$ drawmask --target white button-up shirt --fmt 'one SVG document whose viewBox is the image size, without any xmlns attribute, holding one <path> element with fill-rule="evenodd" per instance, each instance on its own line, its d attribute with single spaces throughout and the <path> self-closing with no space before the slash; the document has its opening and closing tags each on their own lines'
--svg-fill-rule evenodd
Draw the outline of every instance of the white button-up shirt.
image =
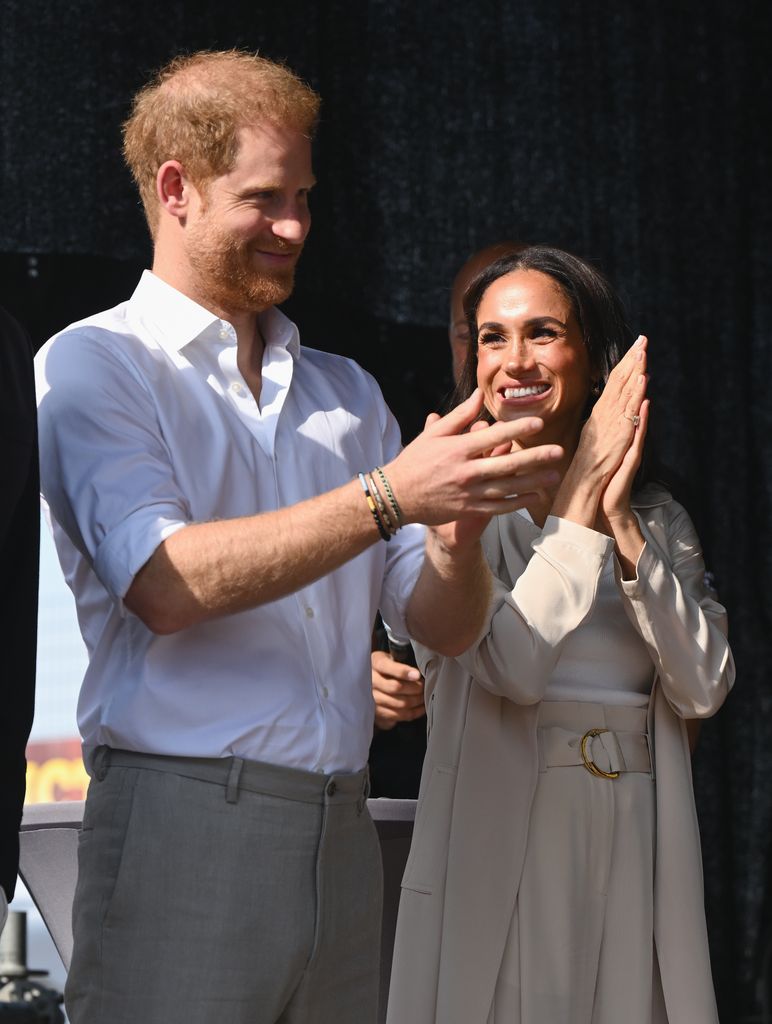
<svg viewBox="0 0 772 1024">
<path fill-rule="evenodd" d="M 87 758 L 97 744 L 163 754 L 215 757 L 238 756 L 315 771 L 356 771 L 366 762 L 373 721 L 369 658 L 372 623 L 378 606 L 395 629 L 404 631 L 404 611 L 423 562 L 423 528 L 405 527 L 388 544 L 380 541 L 329 575 L 281 599 L 165 636 L 154 635 L 122 603 L 135 575 L 165 538 L 189 523 L 244 516 L 285 507 L 345 484 L 357 473 L 387 462 L 399 452 L 399 431 L 374 380 L 352 360 L 300 346 L 296 327 L 276 308 L 259 316 L 265 345 L 259 406 L 237 368 L 235 329 L 146 271 L 130 301 L 72 326 L 50 340 L 37 356 L 42 485 L 63 570 L 74 593 L 89 660 L 77 712 Z"/>
</svg>

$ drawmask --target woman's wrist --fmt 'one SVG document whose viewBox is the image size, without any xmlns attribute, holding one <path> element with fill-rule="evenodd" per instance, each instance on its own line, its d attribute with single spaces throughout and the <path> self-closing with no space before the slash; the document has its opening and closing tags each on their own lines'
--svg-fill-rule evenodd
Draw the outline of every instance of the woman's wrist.
<svg viewBox="0 0 772 1024">
<path fill-rule="evenodd" d="M 597 428 L 592 429 L 589 420 L 582 432 L 571 466 L 581 477 L 590 479 L 603 485 L 613 474 L 619 463 L 619 452 L 608 451 L 603 441 L 603 436 L 598 436 Z"/>
<path fill-rule="evenodd" d="M 607 530 L 612 532 L 616 531 L 623 532 L 632 530 L 637 528 L 638 523 L 634 513 L 630 507 L 611 510 L 609 511 L 604 510 L 601 503 L 598 514 L 598 518 Z"/>
<path fill-rule="evenodd" d="M 551 514 L 560 518 L 569 520 L 594 529 L 603 483 L 603 476 L 597 472 L 585 473 L 580 465 L 572 463 L 565 475 L 552 503 Z"/>
<path fill-rule="evenodd" d="M 632 580 L 636 578 L 638 560 L 645 544 L 645 539 L 642 533 L 637 519 L 631 511 L 629 515 L 625 514 L 608 518 L 610 533 L 615 542 L 615 551 L 622 570 L 623 580 Z"/>
</svg>

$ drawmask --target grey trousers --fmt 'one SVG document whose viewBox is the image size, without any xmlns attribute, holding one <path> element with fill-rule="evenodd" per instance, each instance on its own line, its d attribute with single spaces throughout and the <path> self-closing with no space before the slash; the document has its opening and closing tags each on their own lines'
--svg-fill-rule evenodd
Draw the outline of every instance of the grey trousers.
<svg viewBox="0 0 772 1024">
<path fill-rule="evenodd" d="M 99 748 L 87 800 L 79 852 L 79 876 L 73 911 L 74 953 L 65 993 L 67 1011 L 73 1024 L 375 1024 L 377 1015 L 382 883 L 379 841 L 366 807 L 367 774 L 327 776 L 246 761 L 169 758 Z"/>
</svg>

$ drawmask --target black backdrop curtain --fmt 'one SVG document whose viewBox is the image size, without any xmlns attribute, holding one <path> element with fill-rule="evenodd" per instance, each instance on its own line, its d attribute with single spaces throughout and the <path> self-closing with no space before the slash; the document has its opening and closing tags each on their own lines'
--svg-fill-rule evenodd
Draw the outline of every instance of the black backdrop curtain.
<svg viewBox="0 0 772 1024">
<path fill-rule="evenodd" d="M 503 236 L 555 243 L 598 261 L 627 297 L 634 329 L 650 335 L 656 440 L 701 531 L 722 599 L 728 606 L 739 671 L 737 688 L 719 717 L 705 725 L 695 765 L 714 968 L 724 1023 L 768 1019 L 762 958 L 769 931 L 772 796 L 770 616 L 762 582 L 772 575 L 769 535 L 772 464 L 770 244 L 772 147 L 769 51 L 772 4 L 693 2 L 534 0 L 530 2 L 378 0 L 189 5 L 180 1 L 105 4 L 90 0 L 55 5 L 38 0 L 2 0 L 0 12 L 0 299 L 39 336 L 126 295 L 149 252 L 141 211 L 120 157 L 119 125 L 146 74 L 178 51 L 239 46 L 285 60 L 323 93 L 323 120 L 316 149 L 315 223 L 290 309 L 309 343 L 353 354 L 380 377 L 409 434 L 449 384 L 443 328 L 452 274 L 471 250 Z"/>
</svg>

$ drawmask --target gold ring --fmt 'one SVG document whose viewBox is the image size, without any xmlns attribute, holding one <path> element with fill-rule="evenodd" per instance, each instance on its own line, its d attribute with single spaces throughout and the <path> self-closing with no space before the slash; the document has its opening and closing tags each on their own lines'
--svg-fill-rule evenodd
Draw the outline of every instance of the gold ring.
<svg viewBox="0 0 772 1024">
<path fill-rule="evenodd" d="M 599 768 L 591 757 L 587 754 L 587 743 L 594 737 L 609 731 L 608 729 L 598 728 L 594 728 L 585 733 L 581 740 L 581 754 L 584 765 L 590 773 L 599 778 L 610 779 L 612 780 L 618 778 L 620 773 L 618 771 L 610 772 L 606 772 Z"/>
</svg>

